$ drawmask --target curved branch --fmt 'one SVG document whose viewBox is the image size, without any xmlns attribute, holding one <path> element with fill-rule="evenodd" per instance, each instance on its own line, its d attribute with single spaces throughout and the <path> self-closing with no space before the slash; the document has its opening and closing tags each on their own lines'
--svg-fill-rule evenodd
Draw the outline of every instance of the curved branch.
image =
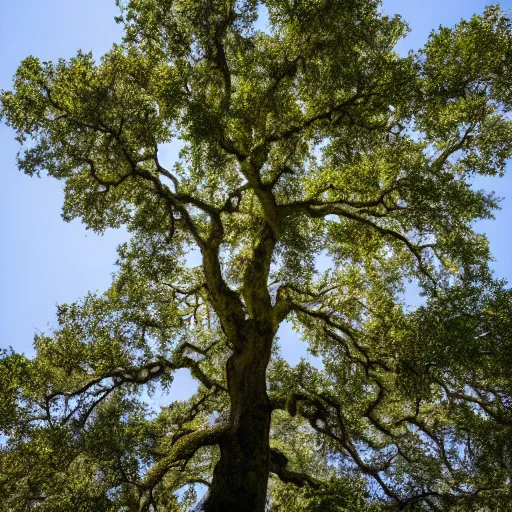
<svg viewBox="0 0 512 512">
<path fill-rule="evenodd" d="M 357 93 L 345 101 L 333 106 L 324 112 L 317 114 L 305 120 L 300 124 L 295 125 L 280 133 L 271 134 L 265 138 L 265 144 L 285 140 L 295 135 L 312 126 L 319 121 L 324 120 L 333 121 L 333 114 L 341 113 L 349 107 L 357 104 L 357 101 L 361 99 L 368 99 L 375 94 L 366 94 Z"/>
<path fill-rule="evenodd" d="M 90 392 L 89 398 L 96 397 L 93 401 L 87 404 L 84 398 L 66 414 L 61 423 L 65 423 L 86 407 L 85 411 L 79 417 L 79 426 L 83 427 L 96 407 L 115 390 L 126 384 L 135 384 L 139 385 L 146 384 L 160 377 L 167 371 L 174 371 L 179 369 L 188 368 L 192 375 L 208 389 L 216 389 L 226 391 L 225 387 L 209 378 L 202 370 L 198 362 L 181 354 L 188 346 L 182 346 L 177 352 L 174 362 L 161 357 L 140 367 L 119 368 L 96 377 L 91 376 L 90 380 L 74 391 L 55 391 L 47 395 L 42 406 L 48 415 L 43 419 L 51 421 L 50 406 L 52 400 L 61 397 L 67 401 Z M 112 384 L 108 386 L 101 384 L 105 381 L 111 379 Z M 206 354 L 210 347 L 202 352 Z"/>
<path fill-rule="evenodd" d="M 431 281 L 435 289 L 437 285 L 436 281 L 425 266 L 423 259 L 422 251 L 427 248 L 431 248 L 433 244 L 416 245 L 411 242 L 407 237 L 400 233 L 391 229 L 381 226 L 368 218 L 351 211 L 346 210 L 341 204 L 337 203 L 330 204 L 328 203 L 316 206 L 310 202 L 306 201 L 289 205 L 284 205 L 280 207 L 281 211 L 286 215 L 291 215 L 295 213 L 304 213 L 314 218 L 322 218 L 328 215 L 336 215 L 351 220 L 356 221 L 368 226 L 377 231 L 381 234 L 402 242 L 417 260 L 419 270 L 425 277 Z"/>
<path fill-rule="evenodd" d="M 206 429 L 192 432 L 178 439 L 167 456 L 158 461 L 147 473 L 142 486 L 145 489 L 150 490 L 154 488 L 174 465 L 180 462 L 190 460 L 200 447 L 217 445 L 229 430 L 229 425 L 222 425 Z"/>
<path fill-rule="evenodd" d="M 286 483 L 291 483 L 299 487 L 303 487 L 307 484 L 314 489 L 318 489 L 321 487 L 321 483 L 307 474 L 300 472 L 296 472 L 288 469 L 288 458 L 283 453 L 276 449 L 270 449 L 270 471 L 278 476 L 280 480 Z"/>
</svg>

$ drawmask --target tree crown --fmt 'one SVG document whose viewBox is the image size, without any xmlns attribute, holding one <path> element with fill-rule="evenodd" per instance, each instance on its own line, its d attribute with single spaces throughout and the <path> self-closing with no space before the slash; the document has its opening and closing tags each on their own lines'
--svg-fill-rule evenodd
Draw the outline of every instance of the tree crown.
<svg viewBox="0 0 512 512">
<path fill-rule="evenodd" d="M 290 368 L 274 346 L 267 373 L 267 389 L 273 409 L 270 470 L 281 478 L 272 482 L 269 497 L 271 510 L 369 510 L 385 502 L 401 507 L 468 507 L 475 503 L 506 503 L 510 474 L 510 378 L 507 368 L 510 347 L 510 295 L 489 273 L 487 239 L 473 230 L 474 220 L 491 217 L 497 198 L 471 187 L 474 175 L 502 175 L 512 150 L 511 106 L 512 24 L 498 7 L 488 7 L 484 14 L 432 33 L 423 50 L 401 57 L 393 49 L 408 28 L 401 18 L 384 16 L 379 2 L 367 0 L 264 1 L 246 0 L 134 0 L 119 2 L 125 37 L 97 62 L 87 53 L 53 63 L 30 57 L 23 61 L 14 78 L 13 90 L 1 93 L 1 112 L 23 145 L 18 166 L 29 175 L 45 173 L 65 183 L 64 220 L 79 218 L 96 232 L 126 224 L 132 236 L 119 250 L 118 271 L 108 291 L 58 308 L 59 327 L 52 333 L 35 337 L 36 358 L 5 353 L 0 368 L 10 383 L 2 392 L 1 428 L 10 438 L 0 457 L 2 472 L 22 482 L 14 494 L 10 482 L 0 482 L 0 493 L 9 511 L 37 501 L 47 511 L 151 507 L 161 511 L 191 506 L 194 486 L 180 506 L 171 493 L 187 484 L 209 483 L 219 438 L 229 429 L 230 387 L 223 370 L 231 354 L 245 353 L 253 337 L 273 340 L 280 324 L 288 320 L 323 360 L 322 370 L 305 363 Z M 201 385 L 189 402 L 176 402 L 151 415 L 139 392 L 156 383 L 171 384 L 173 371 L 186 367 Z M 427 301 L 412 312 L 402 302 L 405 281 L 417 280 Z M 173 167 L 165 168 L 160 154 L 176 139 L 182 148 Z M 198 268 L 186 264 L 192 249 L 202 254 Z M 328 257 L 329 269 L 321 270 L 318 257 Z"/>
</svg>

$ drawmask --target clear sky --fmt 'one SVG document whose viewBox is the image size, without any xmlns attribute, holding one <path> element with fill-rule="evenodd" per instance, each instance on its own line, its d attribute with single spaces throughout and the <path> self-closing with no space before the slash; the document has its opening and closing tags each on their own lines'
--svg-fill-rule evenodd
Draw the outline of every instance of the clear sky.
<svg viewBox="0 0 512 512">
<path fill-rule="evenodd" d="M 10 129 L 0 123 L 0 169 L 2 180 L 0 191 L 0 347 L 13 346 L 17 351 L 30 353 L 33 335 L 36 330 L 45 330 L 54 323 L 56 303 L 75 301 L 89 290 L 103 290 L 109 285 L 118 243 L 126 238 L 124 231 L 109 231 L 102 237 L 93 234 L 77 221 L 67 224 L 61 220 L 62 184 L 46 178 L 29 178 L 16 170 L 17 145 Z M 46 60 L 71 57 L 78 49 L 91 50 L 98 57 L 120 39 L 121 31 L 113 19 L 117 12 L 114 0 L 0 0 L 0 89 L 10 89 L 12 76 L 21 60 L 31 54 Z M 420 48 L 433 28 L 443 25 L 451 25 L 475 12 L 480 13 L 488 2 L 480 0 L 383 0 L 384 10 L 391 14 L 400 13 L 410 23 L 411 33 L 399 46 L 400 51 Z M 495 191 L 505 199 L 495 221 L 479 222 L 478 229 L 488 234 L 496 261 L 494 267 L 498 276 L 512 279 L 510 224 L 512 220 L 512 177 L 510 173 L 504 179 L 481 180 L 480 187 Z M 303 345 L 286 326 L 280 333 L 283 352 L 293 364 L 305 353 Z M 182 374 L 173 387 L 173 398 L 185 397 L 190 390 L 190 381 Z M 512 9 L 512 0 L 500 2 L 503 9 Z"/>
</svg>

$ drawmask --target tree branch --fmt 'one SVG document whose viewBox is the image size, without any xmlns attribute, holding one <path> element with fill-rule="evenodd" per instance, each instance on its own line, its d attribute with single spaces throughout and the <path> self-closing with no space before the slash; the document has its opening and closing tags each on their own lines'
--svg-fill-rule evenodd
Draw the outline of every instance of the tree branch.
<svg viewBox="0 0 512 512">
<path fill-rule="evenodd" d="M 229 425 L 222 425 L 202 430 L 196 431 L 179 438 L 173 446 L 169 454 L 154 464 L 154 465 L 146 474 L 142 487 L 148 490 L 153 489 L 162 479 L 173 466 L 179 462 L 190 460 L 200 447 L 217 445 L 229 430 Z"/>
<path fill-rule="evenodd" d="M 296 472 L 288 469 L 288 459 L 283 453 L 276 449 L 270 449 L 270 471 L 278 476 L 280 480 L 286 483 L 291 483 L 299 487 L 303 487 L 307 484 L 314 489 L 318 489 L 321 487 L 321 483 L 307 474 L 300 472 Z"/>
</svg>

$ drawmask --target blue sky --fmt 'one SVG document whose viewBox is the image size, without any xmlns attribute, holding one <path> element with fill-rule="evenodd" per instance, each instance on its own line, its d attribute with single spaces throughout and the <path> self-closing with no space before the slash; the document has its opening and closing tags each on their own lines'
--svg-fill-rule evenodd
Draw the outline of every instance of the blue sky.
<svg viewBox="0 0 512 512">
<path fill-rule="evenodd" d="M 109 231 L 102 237 L 93 234 L 77 221 L 67 224 L 60 217 L 62 198 L 62 185 L 50 179 L 29 178 L 17 171 L 15 160 L 18 147 L 11 130 L 0 123 L 0 170 L 2 177 L 0 192 L 0 238 L 2 245 L 0 256 L 0 347 L 12 346 L 18 351 L 30 353 L 34 331 L 47 329 L 54 321 L 56 303 L 75 301 L 89 290 L 103 290 L 109 285 L 118 243 L 127 237 L 123 231 Z M 46 60 L 71 57 L 78 49 L 91 50 L 98 57 L 120 39 L 121 31 L 113 19 L 117 12 L 114 0 L 0 0 L 0 89 L 10 89 L 12 76 L 21 60 L 31 54 Z M 417 49 L 423 45 L 430 31 L 440 25 L 452 25 L 462 18 L 481 11 L 488 2 L 477 0 L 384 0 L 384 10 L 390 14 L 399 13 L 410 23 L 411 32 L 406 40 L 400 43 L 399 50 Z M 507 175 L 504 179 L 480 180 L 479 186 L 492 190 L 505 199 L 495 221 L 480 222 L 477 229 L 488 234 L 496 261 L 494 267 L 498 276 L 512 280 L 510 225 L 512 218 L 512 175 Z M 305 350 L 303 345 L 286 326 L 281 332 L 283 351 L 294 364 Z M 182 374 L 175 382 L 174 398 L 185 396 L 190 390 L 189 380 Z M 512 9 L 512 0 L 501 2 L 503 9 Z"/>
</svg>

